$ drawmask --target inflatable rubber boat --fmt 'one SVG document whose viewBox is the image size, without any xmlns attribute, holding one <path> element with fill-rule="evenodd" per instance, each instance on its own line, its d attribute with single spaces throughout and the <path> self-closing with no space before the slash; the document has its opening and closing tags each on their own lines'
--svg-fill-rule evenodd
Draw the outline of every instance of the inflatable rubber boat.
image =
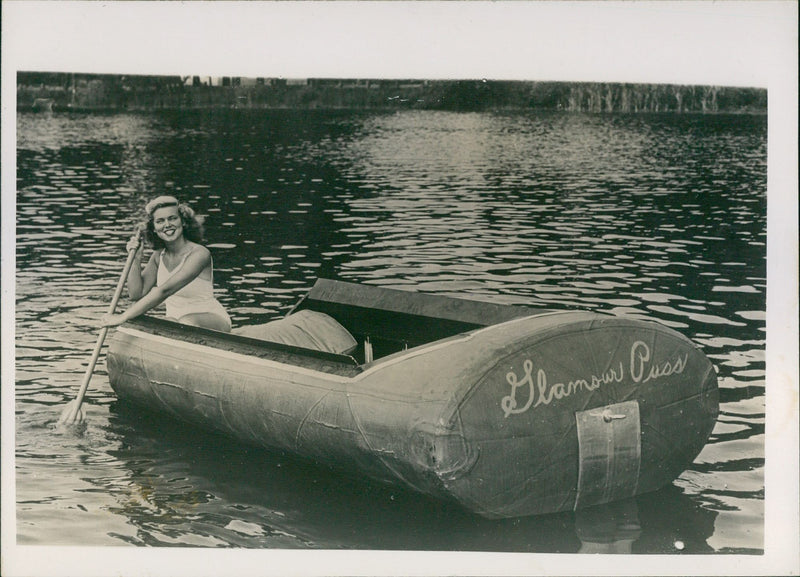
<svg viewBox="0 0 800 577">
<path fill-rule="evenodd" d="M 719 403 L 716 371 L 706 355 L 686 337 L 658 323 L 591 312 L 543 310 L 320 279 L 285 318 L 265 325 L 242 327 L 227 335 L 144 315 L 119 327 L 110 340 L 108 364 L 110 382 L 120 402 L 133 403 L 255 445 L 284 450 L 352 474 L 399 485 L 436 497 L 451 500 L 486 518 L 506 518 L 571 510 L 630 497 L 668 485 L 692 463 L 707 441 L 717 419 Z"/>
</svg>

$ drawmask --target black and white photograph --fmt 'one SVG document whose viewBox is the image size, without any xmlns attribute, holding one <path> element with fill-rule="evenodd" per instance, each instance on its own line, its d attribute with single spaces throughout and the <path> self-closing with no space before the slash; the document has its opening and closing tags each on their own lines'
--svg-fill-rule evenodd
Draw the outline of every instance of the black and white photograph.
<svg viewBox="0 0 800 577">
<path fill-rule="evenodd" d="M 12 2 L 3 4 L 2 349 L 2 573 L 10 577 L 36 575 L 798 575 L 797 188 L 797 4 L 789 2 L 331 2 Z"/>
</svg>

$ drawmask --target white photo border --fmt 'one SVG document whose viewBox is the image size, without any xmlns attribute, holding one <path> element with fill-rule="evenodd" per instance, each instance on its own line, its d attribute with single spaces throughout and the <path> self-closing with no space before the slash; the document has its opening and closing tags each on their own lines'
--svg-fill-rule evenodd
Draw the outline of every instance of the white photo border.
<svg viewBox="0 0 800 577">
<path fill-rule="evenodd" d="M 215 575 L 722 575 L 797 575 L 800 570 L 798 519 L 798 453 L 797 50 L 798 4 L 791 1 L 767 2 L 570 2 L 548 1 L 484 2 L 233 2 L 47 2 L 2 2 L 2 412 L 2 575 L 17 576 L 168 575 L 172 577 Z M 760 87 L 769 90 L 768 234 L 765 555 L 580 556 L 576 555 L 476 553 L 173 549 L 112 547 L 45 547 L 16 545 L 14 459 L 14 311 L 16 71 L 31 71 L 283 77 L 402 78 L 631 82 Z"/>
</svg>

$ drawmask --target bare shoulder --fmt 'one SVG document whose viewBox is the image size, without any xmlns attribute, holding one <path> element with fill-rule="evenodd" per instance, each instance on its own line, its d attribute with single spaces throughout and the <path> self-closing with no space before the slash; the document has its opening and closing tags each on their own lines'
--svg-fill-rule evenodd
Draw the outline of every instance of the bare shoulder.
<svg viewBox="0 0 800 577">
<path fill-rule="evenodd" d="M 204 246 L 200 244 L 189 241 L 191 245 L 191 252 L 203 255 L 210 255 L 210 251 Z"/>
<path fill-rule="evenodd" d="M 211 253 L 206 247 L 202 245 L 197 243 L 191 242 L 191 250 L 190 254 L 193 259 L 199 259 L 203 261 L 210 261 L 211 257 Z"/>
</svg>

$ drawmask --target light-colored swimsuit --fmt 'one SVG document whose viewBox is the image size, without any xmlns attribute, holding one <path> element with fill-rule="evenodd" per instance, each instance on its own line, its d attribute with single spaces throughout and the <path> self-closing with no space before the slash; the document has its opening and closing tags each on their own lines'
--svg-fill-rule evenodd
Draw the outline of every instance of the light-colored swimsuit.
<svg viewBox="0 0 800 577">
<path fill-rule="evenodd" d="M 166 305 L 166 315 L 179 321 L 183 317 L 190 314 L 205 313 L 215 314 L 225 319 L 230 327 L 230 318 L 224 308 L 213 295 L 213 263 L 212 265 L 212 280 L 205 279 L 198 276 L 164 301 Z M 163 262 L 163 250 L 159 257 L 159 265 L 157 271 L 157 285 L 161 286 L 181 268 L 190 253 L 186 254 L 177 266 L 171 271 L 167 269 Z"/>
</svg>

